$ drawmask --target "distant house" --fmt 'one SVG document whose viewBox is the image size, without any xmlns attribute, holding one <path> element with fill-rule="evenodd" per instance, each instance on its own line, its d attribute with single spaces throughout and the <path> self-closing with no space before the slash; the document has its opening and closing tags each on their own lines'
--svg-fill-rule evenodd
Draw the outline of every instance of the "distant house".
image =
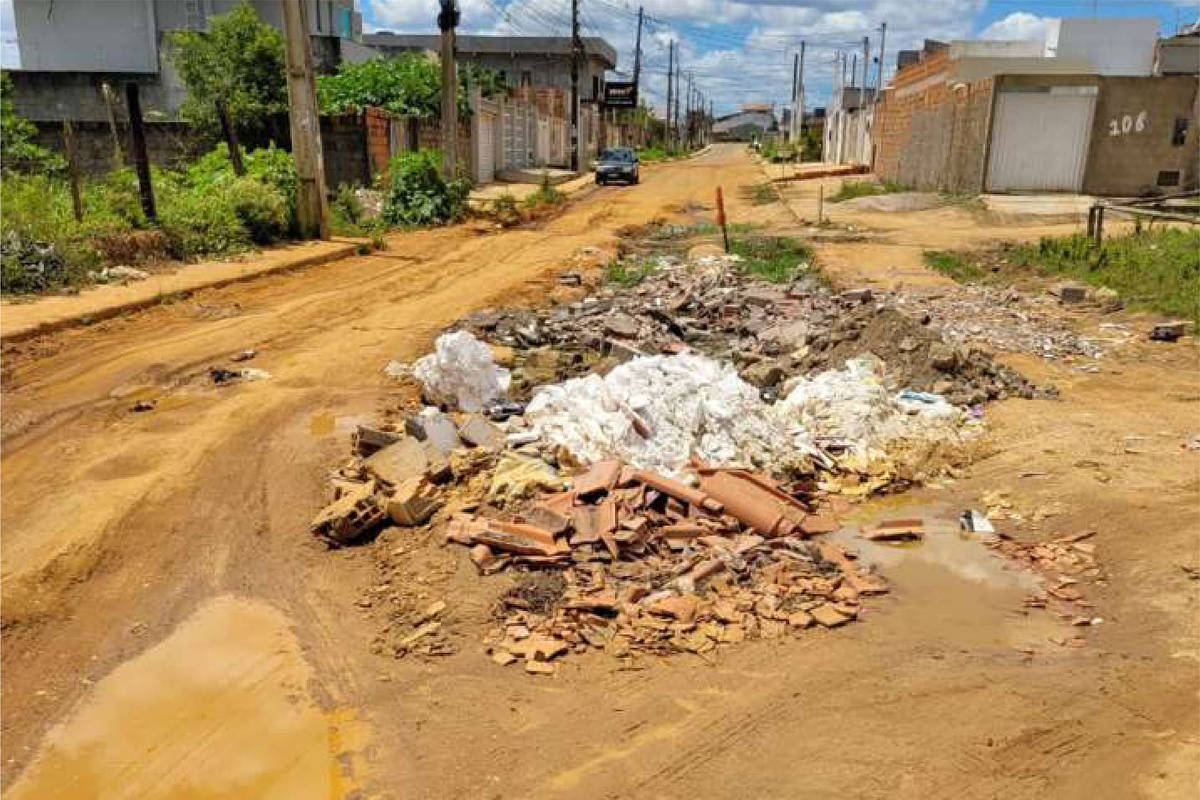
<svg viewBox="0 0 1200 800">
<path fill-rule="evenodd" d="M 915 62 L 908 55 L 874 108 L 871 136 L 874 171 L 882 178 L 919 188 L 961 192 L 1080 192 L 1099 195 L 1139 196 L 1197 187 L 1200 144 L 1197 128 L 1198 50 L 1187 35 L 1159 41 L 1157 19 L 1085 18 L 1063 19 L 1050 26 L 1044 41 L 963 41 L 920 55 Z"/>
<path fill-rule="evenodd" d="M 571 87 L 572 41 L 569 37 L 492 36 L 463 35 L 456 38 L 456 53 L 459 64 L 471 64 L 494 71 L 511 87 L 556 88 L 569 91 Z M 602 99 L 606 72 L 617 67 L 617 53 L 611 44 L 599 37 L 583 37 L 584 59 L 579 78 L 579 96 L 581 103 Z M 434 34 L 397 34 L 384 31 L 362 36 L 362 43 L 377 54 L 387 56 L 404 52 L 439 51 L 441 36 Z"/>
<path fill-rule="evenodd" d="M 115 86 L 130 81 L 140 83 L 142 108 L 148 113 L 172 117 L 186 97 L 186 91 L 165 52 L 164 35 L 175 30 L 204 30 L 210 17 L 233 10 L 235 0 L 12 0 L 20 63 L 11 69 L 17 113 L 33 121 L 57 121 L 67 118 L 79 121 L 103 121 L 108 113 L 99 88 L 105 81 Z M 361 34 L 361 18 L 353 0 L 308 0 L 308 18 L 317 68 L 332 69 L 358 46 L 356 40 Z M 264 22 L 282 30 L 282 8 L 278 0 L 253 0 L 250 4 Z"/>
<path fill-rule="evenodd" d="M 712 125 L 712 131 L 715 139 L 723 141 L 747 141 L 761 136 L 770 131 L 778 130 L 773 104 L 746 104 L 737 112 L 717 118 Z"/>
</svg>

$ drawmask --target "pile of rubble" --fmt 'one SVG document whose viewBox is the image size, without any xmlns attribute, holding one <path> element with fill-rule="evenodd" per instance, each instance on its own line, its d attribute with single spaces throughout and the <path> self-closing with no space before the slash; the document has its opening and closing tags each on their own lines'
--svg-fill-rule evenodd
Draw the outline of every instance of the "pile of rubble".
<svg viewBox="0 0 1200 800">
<path fill-rule="evenodd" d="M 714 257 L 686 263 L 659 256 L 656 268 L 637 286 L 626 290 L 605 289 L 568 304 L 550 309 L 487 310 L 467 316 L 461 325 L 486 342 L 510 349 L 515 396 L 527 397 L 537 386 L 596 371 L 602 372 L 639 355 L 696 352 L 736 365 L 740 375 L 770 399 L 785 392 L 787 379 L 841 366 L 848 359 L 870 351 L 886 365 L 889 386 L 942 394 L 954 404 L 972 405 L 1010 396 L 1033 397 L 1053 396 L 1053 390 L 1032 385 L 1018 373 L 994 362 L 988 353 L 957 338 L 945 337 L 934 324 L 934 315 L 919 307 L 916 317 L 902 313 L 902 296 L 877 298 L 868 289 L 835 293 L 807 274 L 786 287 L 748 279 L 731 259 Z"/>
<path fill-rule="evenodd" d="M 858 617 L 861 596 L 886 592 L 884 580 L 860 569 L 836 544 L 807 541 L 807 536 L 835 531 L 840 525 L 830 513 L 816 513 L 764 476 L 749 471 L 696 466 L 699 488 L 609 459 L 572 478 L 570 490 L 547 494 L 516 514 L 498 518 L 460 512 L 451 519 L 446 538 L 470 548 L 471 559 L 484 575 L 509 567 L 562 567 L 561 580 L 524 582 L 501 599 L 500 626 L 489 643 L 493 659 L 504 665 L 522 659 L 530 672 L 553 672 L 552 661 L 561 654 L 596 648 L 620 658 L 638 653 L 707 652 L 722 644 L 757 638 L 773 638 L 814 625 L 835 627 Z"/>
<path fill-rule="evenodd" d="M 910 315 L 928 319 L 930 325 L 940 329 L 942 337 L 952 345 L 980 346 L 993 351 L 1031 354 L 1053 362 L 1077 358 L 1097 360 L 1105 351 L 1105 342 L 1075 333 L 1061 316 L 1048 311 L 1059 302 L 1048 295 L 1031 296 L 1009 288 L 997 288 L 975 285 L 960 285 L 947 290 L 927 291 L 907 290 L 887 295 L 887 302 Z"/>
</svg>

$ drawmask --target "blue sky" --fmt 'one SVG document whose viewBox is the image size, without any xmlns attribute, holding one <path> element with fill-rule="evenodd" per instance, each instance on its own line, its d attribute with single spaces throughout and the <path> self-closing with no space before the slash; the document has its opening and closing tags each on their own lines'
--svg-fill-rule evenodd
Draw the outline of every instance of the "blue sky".
<svg viewBox="0 0 1200 800">
<path fill-rule="evenodd" d="M 678 41 L 684 70 L 691 71 L 700 90 L 715 101 L 718 114 L 749 102 L 787 103 L 790 93 L 792 59 L 802 38 L 807 44 L 805 77 L 809 107 L 824 103 L 830 90 L 834 55 L 838 50 L 862 54 L 861 37 L 870 36 L 873 59 L 878 54 L 880 22 L 887 21 L 885 65 L 890 75 L 898 49 L 918 47 L 923 38 L 950 40 L 968 38 L 1041 39 L 1046 19 L 1077 16 L 1152 17 L 1160 20 L 1164 34 L 1174 31 L 1177 20 L 1185 24 L 1197 21 L 1196 0 L 900 0 L 641 0 L 648 16 L 643 36 L 643 96 L 660 108 L 666 99 L 667 42 Z M 460 0 L 463 32 L 527 35 L 568 35 L 570 27 L 570 0 Z M 638 0 L 580 0 L 584 34 L 604 36 L 619 52 L 619 71 L 631 71 Z M 437 0 L 357 0 L 367 30 L 385 29 L 400 32 L 435 32 Z M 1 63 L 10 67 L 18 61 L 10 0 L 0 0 Z M 94 0 L 99 12 L 104 0 Z"/>
</svg>

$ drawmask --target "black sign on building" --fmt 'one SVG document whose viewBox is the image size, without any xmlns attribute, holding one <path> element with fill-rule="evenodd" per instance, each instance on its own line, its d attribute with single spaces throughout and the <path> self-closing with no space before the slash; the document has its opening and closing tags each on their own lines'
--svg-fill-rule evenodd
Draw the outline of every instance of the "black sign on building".
<svg viewBox="0 0 1200 800">
<path fill-rule="evenodd" d="M 610 82 L 605 84 L 604 105 L 609 108 L 636 108 L 638 100 L 636 83 L 630 82 Z"/>
</svg>

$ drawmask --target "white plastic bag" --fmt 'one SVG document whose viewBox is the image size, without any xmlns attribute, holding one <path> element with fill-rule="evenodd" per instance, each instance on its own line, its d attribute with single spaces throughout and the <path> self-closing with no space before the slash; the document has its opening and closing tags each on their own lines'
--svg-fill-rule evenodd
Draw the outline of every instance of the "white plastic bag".
<svg viewBox="0 0 1200 800">
<path fill-rule="evenodd" d="M 478 412 L 491 402 L 501 399 L 507 394 L 511 377 L 509 371 L 495 365 L 490 349 L 467 331 L 457 331 L 439 336 L 434 352 L 413 363 L 412 373 L 422 384 L 428 399 L 441 404 L 452 405 L 463 411 Z"/>
</svg>

